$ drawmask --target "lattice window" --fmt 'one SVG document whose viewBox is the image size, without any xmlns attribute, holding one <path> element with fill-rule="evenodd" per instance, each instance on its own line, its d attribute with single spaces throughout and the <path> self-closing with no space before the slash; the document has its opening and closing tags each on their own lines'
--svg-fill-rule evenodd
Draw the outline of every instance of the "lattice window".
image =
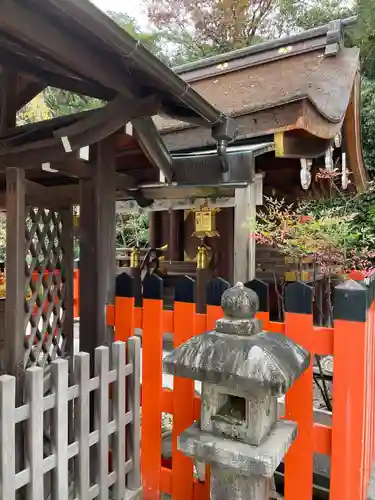
<svg viewBox="0 0 375 500">
<path fill-rule="evenodd" d="M 64 254 L 61 242 L 63 226 L 60 214 L 51 210 L 39 208 L 30 208 L 27 213 L 26 228 L 26 261 L 25 272 L 26 282 L 25 311 L 25 353 L 24 362 L 25 368 L 34 365 L 43 366 L 47 363 L 51 363 L 55 358 L 63 355 L 65 342 L 63 328 L 65 316 L 65 303 L 64 299 L 66 284 L 66 277 L 64 273 Z"/>
</svg>

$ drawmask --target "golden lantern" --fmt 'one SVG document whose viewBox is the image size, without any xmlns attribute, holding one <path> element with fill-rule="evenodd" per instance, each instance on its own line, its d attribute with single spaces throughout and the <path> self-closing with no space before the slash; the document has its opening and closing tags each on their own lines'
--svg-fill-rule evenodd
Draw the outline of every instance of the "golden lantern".
<svg viewBox="0 0 375 500">
<path fill-rule="evenodd" d="M 140 250 L 137 246 L 133 248 L 130 255 L 130 268 L 139 268 L 141 263 L 140 260 Z"/>
<path fill-rule="evenodd" d="M 204 245 L 200 245 L 198 248 L 197 256 L 196 257 L 197 265 L 197 269 L 201 270 L 203 269 L 207 269 L 209 265 L 209 256 L 207 247 Z"/>
<path fill-rule="evenodd" d="M 198 209 L 192 209 L 195 214 L 195 230 L 193 236 L 203 239 L 205 237 L 211 237 L 220 236 L 216 228 L 216 213 L 221 209 L 215 208 L 210 208 L 207 201 Z"/>
</svg>

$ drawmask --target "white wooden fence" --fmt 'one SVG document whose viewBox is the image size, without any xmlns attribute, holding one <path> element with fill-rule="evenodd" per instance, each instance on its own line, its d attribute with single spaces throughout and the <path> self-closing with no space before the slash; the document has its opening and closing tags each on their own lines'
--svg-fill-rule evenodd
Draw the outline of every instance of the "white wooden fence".
<svg viewBox="0 0 375 500">
<path fill-rule="evenodd" d="M 90 356 L 85 353 L 75 354 L 72 375 L 69 375 L 69 363 L 66 359 L 53 361 L 51 368 L 51 392 L 46 396 L 43 392 L 43 368 L 33 367 L 25 372 L 24 406 L 15 407 L 16 386 L 14 377 L 6 375 L 0 376 L 0 500 L 14 500 L 19 490 L 26 491 L 26 500 L 42 500 L 50 496 L 51 500 L 90 500 L 96 498 L 103 500 L 122 500 L 131 498 L 139 492 L 141 484 L 140 469 L 140 339 L 133 337 L 127 343 L 117 342 L 112 345 L 111 367 L 110 362 L 110 351 L 108 347 L 98 347 L 95 352 L 95 376 L 90 379 Z M 47 455 L 43 446 L 45 422 L 50 421 L 51 454 Z M 24 450 L 16 446 L 20 432 L 25 444 Z M 51 480 L 50 492 L 46 492 L 45 479 L 48 474 Z M 20 465 L 16 464 L 24 451 L 24 459 Z"/>
</svg>

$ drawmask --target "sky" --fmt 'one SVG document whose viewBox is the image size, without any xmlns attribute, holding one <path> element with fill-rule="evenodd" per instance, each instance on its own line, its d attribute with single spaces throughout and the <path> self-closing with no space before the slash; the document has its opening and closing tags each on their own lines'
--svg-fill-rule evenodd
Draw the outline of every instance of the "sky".
<svg viewBox="0 0 375 500">
<path fill-rule="evenodd" d="M 137 20 L 139 25 L 143 26 L 147 25 L 147 17 L 143 6 L 141 0 L 91 0 L 95 5 L 104 11 L 108 11 L 108 10 L 120 12 L 124 12 L 133 17 Z"/>
</svg>

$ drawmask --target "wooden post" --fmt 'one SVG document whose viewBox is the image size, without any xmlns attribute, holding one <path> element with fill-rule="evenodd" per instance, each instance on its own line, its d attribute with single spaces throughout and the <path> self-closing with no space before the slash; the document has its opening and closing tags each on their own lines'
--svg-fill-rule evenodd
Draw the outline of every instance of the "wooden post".
<svg viewBox="0 0 375 500">
<path fill-rule="evenodd" d="M 106 326 L 106 304 L 114 304 L 115 295 L 116 255 L 115 200 L 116 196 L 115 185 L 115 144 L 112 136 L 97 144 L 93 179 L 81 180 L 81 201 L 80 282 L 80 349 L 93 355 L 96 346 L 110 344 L 113 338 L 113 327 Z"/>
<path fill-rule="evenodd" d="M 74 262 L 73 235 L 73 216 L 72 207 L 61 210 L 62 229 L 61 244 L 64 256 L 63 263 L 63 275 L 65 282 L 64 304 L 65 306 L 65 318 L 63 328 L 64 336 L 66 340 L 66 345 L 64 354 L 69 356 L 72 360 L 74 344 Z"/>
<path fill-rule="evenodd" d="M 17 92 L 17 72 L 3 68 L 1 73 L 0 84 L 0 100 L 1 104 L 0 117 L 0 130 L 2 134 L 9 128 L 15 127 L 16 123 L 16 118 L 17 106 L 16 102 Z"/>
<path fill-rule="evenodd" d="M 366 385 L 371 383 L 367 378 L 367 363 L 371 361 L 371 357 L 366 345 L 366 322 L 368 315 L 368 291 L 366 287 L 350 279 L 335 288 L 334 297 L 335 308 L 334 313 L 334 369 L 333 392 L 332 440 L 330 499 L 351 500 L 355 498 L 364 499 L 363 484 L 366 472 L 366 465 L 364 459 L 364 454 L 366 443 L 366 413 L 369 407 L 366 397 Z"/>
<path fill-rule="evenodd" d="M 178 211 L 174 210 L 170 210 L 169 215 L 169 244 L 168 253 L 170 261 L 178 261 L 180 257 L 179 253 L 180 247 L 180 215 Z"/>
<path fill-rule="evenodd" d="M 160 214 L 156 212 L 150 212 L 148 215 L 149 231 L 148 229 L 149 239 L 149 247 L 153 248 L 157 248 L 160 244 L 158 234 L 158 226 L 160 223 Z"/>
<path fill-rule="evenodd" d="M 23 169 L 10 168 L 6 169 L 6 205 L 7 219 L 6 226 L 7 232 L 6 251 L 7 293 L 5 311 L 5 325 L 3 359 L 3 367 L 8 374 L 15 375 L 17 379 L 17 404 L 22 403 L 23 385 L 20 379 L 23 379 L 24 373 L 25 301 L 25 193 L 25 173 Z"/>
<path fill-rule="evenodd" d="M 251 230 L 250 223 L 255 220 L 256 212 L 256 206 L 262 204 L 262 179 L 256 179 L 256 181 L 243 188 L 236 188 L 235 193 L 234 235 L 234 283 L 241 281 L 249 281 L 255 278 L 255 270 L 256 266 L 255 257 L 255 240 L 250 237 Z"/>
</svg>

